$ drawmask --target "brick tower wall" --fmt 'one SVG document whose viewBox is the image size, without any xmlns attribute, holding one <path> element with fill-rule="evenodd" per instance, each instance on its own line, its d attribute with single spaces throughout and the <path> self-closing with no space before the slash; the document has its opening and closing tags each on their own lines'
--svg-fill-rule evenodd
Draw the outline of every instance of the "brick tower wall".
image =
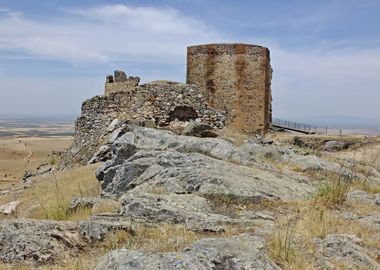
<svg viewBox="0 0 380 270">
<path fill-rule="evenodd" d="M 271 121 L 271 82 L 272 70 L 270 64 L 270 54 L 269 49 L 260 46 L 243 44 L 210 44 L 206 45 L 191 46 L 187 48 L 187 83 L 197 85 L 203 93 L 210 106 L 227 112 L 227 126 L 235 130 L 250 134 L 255 133 L 262 133 L 266 132 Z"/>
</svg>

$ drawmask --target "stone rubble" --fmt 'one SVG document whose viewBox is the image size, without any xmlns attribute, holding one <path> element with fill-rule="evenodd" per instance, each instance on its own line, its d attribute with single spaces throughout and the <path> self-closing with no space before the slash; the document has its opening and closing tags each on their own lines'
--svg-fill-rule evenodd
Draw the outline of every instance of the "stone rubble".
<svg viewBox="0 0 380 270">
<path fill-rule="evenodd" d="M 19 204 L 19 201 L 13 201 L 11 202 L 10 202 L 6 204 L 0 206 L 0 212 L 1 214 L 10 215 L 14 213 L 15 211 L 16 213 L 16 209 Z"/>
</svg>

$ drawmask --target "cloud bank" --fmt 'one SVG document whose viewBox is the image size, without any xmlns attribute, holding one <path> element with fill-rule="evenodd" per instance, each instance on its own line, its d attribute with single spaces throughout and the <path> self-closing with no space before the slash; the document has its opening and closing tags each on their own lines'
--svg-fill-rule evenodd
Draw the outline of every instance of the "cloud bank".
<svg viewBox="0 0 380 270">
<path fill-rule="evenodd" d="M 0 59 L 12 61 L 19 69 L 23 69 L 23 64 L 32 59 L 63 62 L 74 68 L 94 69 L 100 66 L 109 73 L 115 67 L 137 66 L 135 70 L 144 79 L 156 78 L 180 80 L 184 81 L 185 72 L 186 46 L 194 44 L 231 41 L 238 42 L 256 43 L 269 47 L 271 51 L 273 74 L 273 106 L 275 116 L 289 118 L 328 114 L 342 114 L 372 117 L 380 114 L 380 107 L 377 103 L 380 98 L 379 86 L 380 82 L 380 46 L 364 47 L 352 47 L 347 43 L 337 44 L 337 42 L 325 41 L 306 48 L 285 48 L 282 41 L 273 36 L 252 37 L 242 34 L 237 35 L 217 28 L 203 20 L 196 19 L 173 8 L 163 8 L 122 5 L 103 5 L 86 8 L 65 10 L 58 16 L 44 16 L 36 17 L 17 11 L 0 8 Z M 30 97 L 21 106 L 24 113 L 32 111 L 62 113 L 78 112 L 82 99 L 101 92 L 103 78 L 90 77 L 78 84 L 77 78 L 59 78 L 52 76 L 29 78 L 17 77 L 17 73 L 0 64 L 0 114 L 14 110 L 19 97 L 25 96 Z M 68 93 L 64 98 L 56 99 L 57 93 Z M 310 19 L 300 17 L 300 22 Z M 30 72 L 24 68 L 23 74 Z M 8 92 L 14 88 L 12 95 Z"/>
<path fill-rule="evenodd" d="M 66 61 L 75 64 L 81 64 L 91 62 L 96 62 L 100 63 L 116 61 L 120 59 L 132 61 L 164 61 L 177 64 L 183 55 L 184 49 L 188 44 L 206 42 L 212 40 L 217 40 L 221 37 L 216 30 L 202 22 L 187 16 L 174 9 L 166 8 L 162 9 L 150 7 L 134 7 L 123 5 L 105 5 L 86 9 L 66 10 L 61 18 L 49 18 L 31 19 L 24 13 L 7 11 L 0 13 L 0 50 L 9 50 L 44 58 Z"/>
</svg>

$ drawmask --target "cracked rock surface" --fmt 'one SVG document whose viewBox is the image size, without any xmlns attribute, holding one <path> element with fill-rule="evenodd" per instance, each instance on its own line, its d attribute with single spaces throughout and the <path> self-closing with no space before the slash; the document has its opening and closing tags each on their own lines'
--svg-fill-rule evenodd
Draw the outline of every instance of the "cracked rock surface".
<svg viewBox="0 0 380 270">
<path fill-rule="evenodd" d="M 201 270 L 212 269 L 267 269 L 269 270 L 280 269 L 275 263 L 268 258 L 264 251 L 264 241 L 262 237 L 245 234 L 235 237 L 222 239 L 216 238 L 208 238 L 198 241 L 186 248 L 181 252 L 154 253 L 131 250 L 117 250 L 110 253 L 98 264 L 96 270 L 107 269 L 121 270 L 144 269 L 165 269 L 170 270 L 179 269 L 184 270 L 197 269 Z"/>
</svg>

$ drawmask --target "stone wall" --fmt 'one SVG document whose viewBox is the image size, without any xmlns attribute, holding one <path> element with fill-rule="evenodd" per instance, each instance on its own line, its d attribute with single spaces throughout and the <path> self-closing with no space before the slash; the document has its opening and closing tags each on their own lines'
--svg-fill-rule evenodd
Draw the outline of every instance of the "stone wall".
<svg viewBox="0 0 380 270">
<path fill-rule="evenodd" d="M 164 81 L 156 81 L 141 85 L 129 92 L 121 91 L 111 92 L 101 96 L 96 96 L 82 103 L 81 115 L 76 122 L 74 143 L 69 154 L 74 162 L 86 163 L 89 159 L 107 139 L 108 135 L 115 129 L 110 127 L 111 122 L 118 118 L 116 128 L 127 122 L 141 123 L 161 127 L 167 126 L 172 122 L 177 120 L 182 121 L 188 121 L 192 120 L 204 123 L 217 128 L 224 128 L 225 114 L 215 109 L 209 107 L 202 94 L 196 86 L 174 82 Z"/>
<path fill-rule="evenodd" d="M 271 82 L 272 70 L 270 64 L 270 53 L 268 49 L 260 46 L 243 44 L 208 44 L 188 47 L 187 52 L 187 83 L 197 85 L 201 90 L 205 96 L 207 101 L 211 107 L 227 112 L 227 126 L 242 132 L 249 133 L 266 132 L 271 121 Z"/>
<path fill-rule="evenodd" d="M 114 72 L 114 76 L 110 75 L 109 74 L 106 78 L 105 89 L 105 95 L 107 95 L 111 93 L 122 91 L 131 91 L 135 90 L 138 85 L 140 81 L 140 77 L 127 76 L 123 71 L 117 70 Z"/>
</svg>

